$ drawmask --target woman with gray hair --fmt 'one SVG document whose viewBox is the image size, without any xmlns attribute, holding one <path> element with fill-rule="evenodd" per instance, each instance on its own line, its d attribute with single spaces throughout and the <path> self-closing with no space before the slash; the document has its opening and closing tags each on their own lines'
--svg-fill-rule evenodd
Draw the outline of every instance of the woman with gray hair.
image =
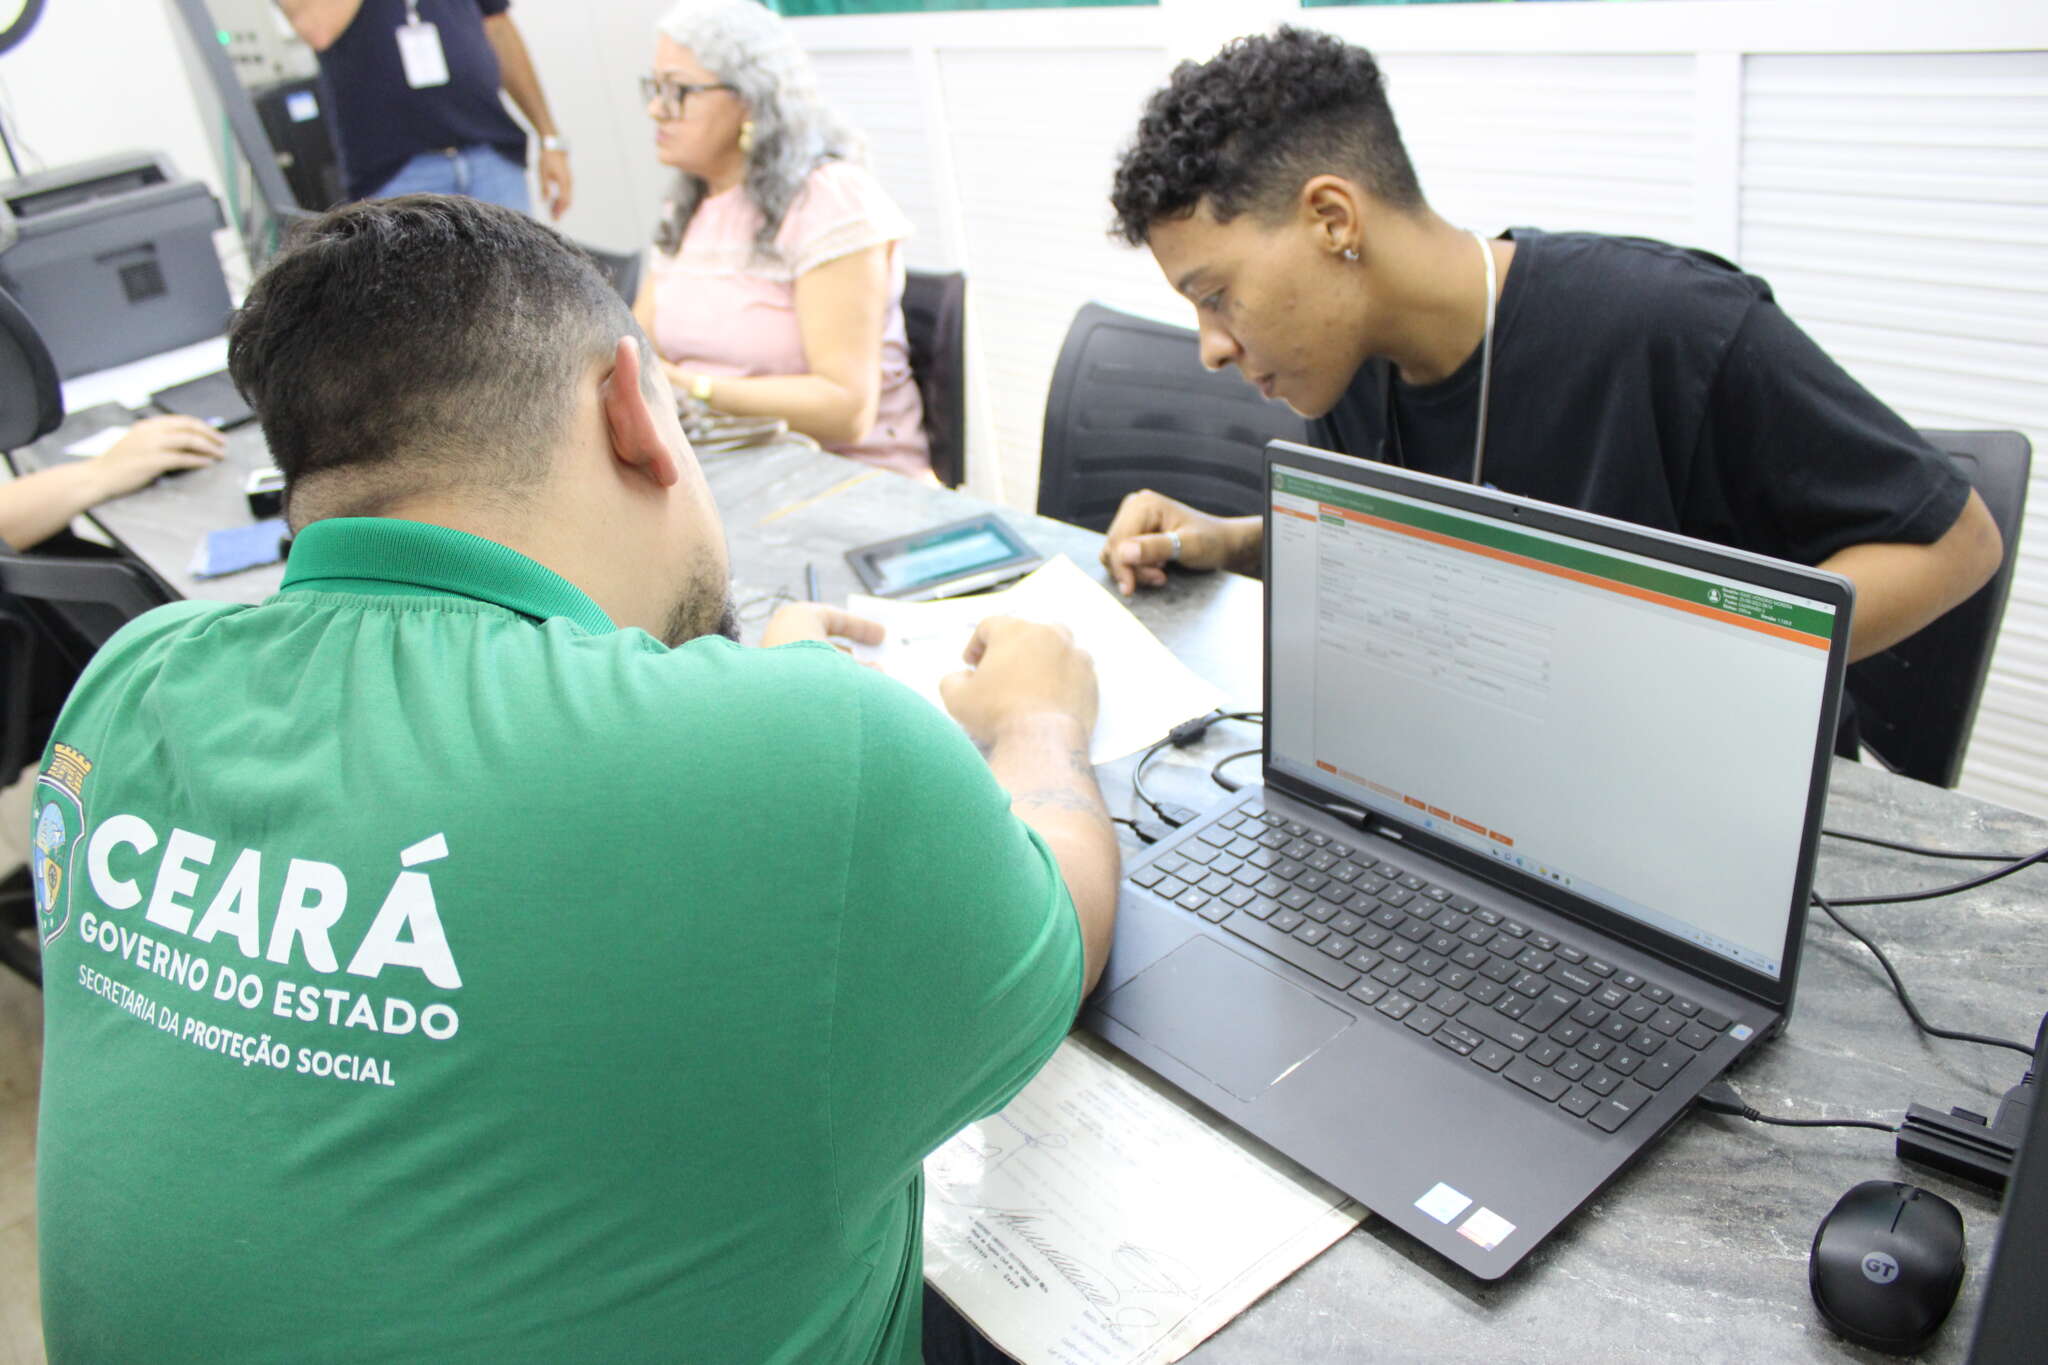
<svg viewBox="0 0 2048 1365">
<path fill-rule="evenodd" d="M 658 22 L 653 73 L 642 81 L 659 161 L 678 171 L 635 310 L 677 388 L 728 414 L 778 417 L 832 450 L 916 477 L 931 478 L 919 396 L 911 375 L 902 309 L 905 272 L 901 246 L 911 224 L 860 162 L 861 142 L 820 99 L 807 58 L 782 22 L 755 0 L 680 0 Z"/>
</svg>

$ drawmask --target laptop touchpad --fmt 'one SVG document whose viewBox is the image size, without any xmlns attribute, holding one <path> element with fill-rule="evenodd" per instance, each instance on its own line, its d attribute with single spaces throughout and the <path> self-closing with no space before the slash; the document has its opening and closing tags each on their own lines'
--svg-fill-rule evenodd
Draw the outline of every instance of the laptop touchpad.
<svg viewBox="0 0 2048 1365">
<path fill-rule="evenodd" d="M 1209 938 L 1197 937 L 1187 942 L 1101 1001 L 1104 1013 L 1239 1098 L 1251 1102 L 1353 1022 L 1353 1017 Z"/>
</svg>

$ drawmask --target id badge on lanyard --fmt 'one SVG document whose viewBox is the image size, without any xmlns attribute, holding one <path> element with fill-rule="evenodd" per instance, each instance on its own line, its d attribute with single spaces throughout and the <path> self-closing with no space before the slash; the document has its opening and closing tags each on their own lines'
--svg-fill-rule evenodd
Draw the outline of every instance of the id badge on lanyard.
<svg viewBox="0 0 2048 1365">
<path fill-rule="evenodd" d="M 416 0 L 407 0 L 407 19 L 395 32 L 406 82 L 411 88 L 420 89 L 444 85 L 449 82 L 449 72 L 436 25 L 420 21 Z"/>
</svg>

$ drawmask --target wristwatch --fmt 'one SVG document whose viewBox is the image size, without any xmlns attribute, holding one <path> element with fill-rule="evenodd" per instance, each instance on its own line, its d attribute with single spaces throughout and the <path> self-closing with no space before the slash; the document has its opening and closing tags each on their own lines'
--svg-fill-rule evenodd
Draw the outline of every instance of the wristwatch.
<svg viewBox="0 0 2048 1365">
<path fill-rule="evenodd" d="M 539 141 L 541 149 L 548 152 L 560 152 L 567 153 L 570 147 L 566 140 L 556 135 L 548 134 L 540 137 Z"/>
</svg>

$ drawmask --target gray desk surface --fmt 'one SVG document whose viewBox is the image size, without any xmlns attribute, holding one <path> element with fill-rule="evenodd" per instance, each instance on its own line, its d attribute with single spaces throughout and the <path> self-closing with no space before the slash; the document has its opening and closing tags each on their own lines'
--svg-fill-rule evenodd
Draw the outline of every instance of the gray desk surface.
<svg viewBox="0 0 2048 1365">
<path fill-rule="evenodd" d="M 1923 1359 L 1963 1361 L 1996 1225 L 1997 1201 L 1972 1187 L 1896 1160 L 1890 1137 L 1875 1131 L 1771 1128 L 1699 1114 L 1683 1122 L 1504 1282 L 1481 1286 L 1371 1218 L 1201 1347 L 1192 1359 L 1258 1365 L 1319 1361 L 1771 1361 L 1884 1359 L 1835 1339 L 1820 1323 L 1807 1296 L 1805 1259 L 1816 1223 L 1844 1190 L 1863 1179 L 1904 1179 L 1946 1195 L 1964 1212 L 1971 1267 L 1955 1312 Z M 1988 1112 L 2026 1066 L 2015 1053 L 1917 1038 L 1870 955 L 1819 915 L 1809 927 L 1800 993 L 1789 1031 L 1732 1077 L 1748 1103 L 1768 1114 L 1899 1119 L 1907 1102 Z M 704 463 L 726 521 L 741 612 L 753 637 L 778 599 L 801 597 L 806 563 L 817 566 L 825 598 L 836 601 L 859 587 L 842 556 L 847 548 L 963 515 L 982 504 L 809 450 L 777 448 L 715 456 Z M 2048 868 L 2039 867 L 1953 899 L 1844 912 L 1889 948 L 1922 1010 L 1938 1024 L 2028 1041 L 2048 999 Z M 257 602 L 275 587 L 275 569 L 194 584 L 183 569 L 201 533 L 242 517 L 239 469 L 266 462 L 254 427 L 232 434 L 227 468 L 184 475 L 101 508 L 100 523 L 177 586 L 198 596 Z M 2048 845 L 2048 822 L 1850 763 L 1836 763 L 1828 811 L 1829 826 L 1945 847 L 2023 851 Z M 1134 611 L 1196 669 L 1245 703 L 1260 700 L 1260 584 L 1228 575 L 1176 575 L 1167 588 L 1134 600 Z M 1968 875 L 1973 865 L 1938 862 L 1826 839 L 1816 885 L 1825 893 L 1848 895 L 1939 885 Z M 1216 796 L 1205 770 L 1221 754 L 1257 743 L 1241 726 L 1220 726 L 1196 749 L 1161 756 L 1154 794 L 1200 806 Z M 1093 572 L 1098 536 L 1053 522 L 1005 512 L 1043 552 L 1065 552 Z M 1113 811 L 1134 814 L 1128 759 L 1101 772 Z M 51 440 L 65 443 L 92 430 L 95 409 Z M 1428 1141 L 1391 1115 L 1390 1140 Z"/>
</svg>

